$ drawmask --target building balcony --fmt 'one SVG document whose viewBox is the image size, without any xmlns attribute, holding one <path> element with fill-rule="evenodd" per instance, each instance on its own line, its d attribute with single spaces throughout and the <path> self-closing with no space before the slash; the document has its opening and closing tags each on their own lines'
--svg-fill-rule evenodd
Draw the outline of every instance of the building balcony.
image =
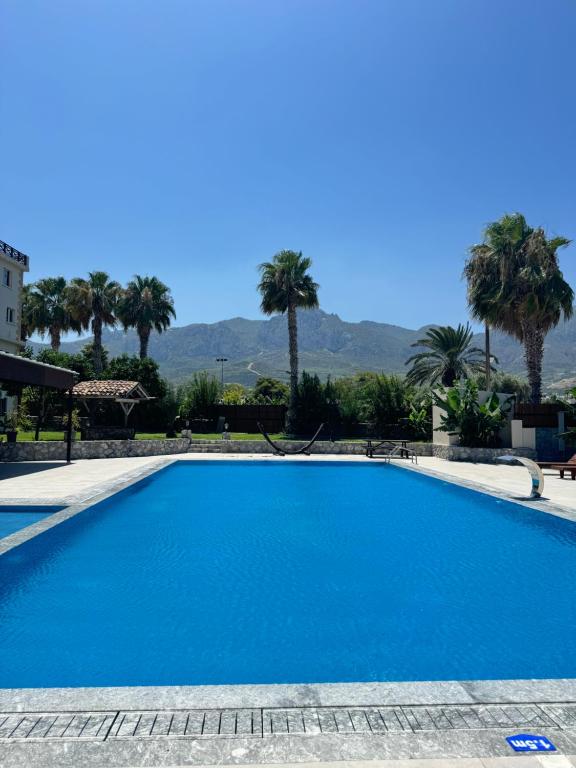
<svg viewBox="0 0 576 768">
<path fill-rule="evenodd" d="M 29 269 L 29 257 L 25 254 L 19 251 L 13 247 L 4 242 L 0 240 L 0 253 L 5 255 L 22 265 L 25 269 Z"/>
</svg>

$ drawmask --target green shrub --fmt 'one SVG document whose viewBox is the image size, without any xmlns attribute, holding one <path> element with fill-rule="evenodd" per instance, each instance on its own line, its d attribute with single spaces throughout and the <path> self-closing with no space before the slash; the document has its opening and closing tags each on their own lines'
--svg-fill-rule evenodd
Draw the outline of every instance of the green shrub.
<svg viewBox="0 0 576 768">
<path fill-rule="evenodd" d="M 436 430 L 459 435 L 460 445 L 471 447 L 496 447 L 500 444 L 499 431 L 506 423 L 511 397 L 502 403 L 494 391 L 481 406 L 478 399 L 478 386 L 474 381 L 466 380 L 460 385 L 433 393 L 434 404 L 444 411 L 441 417 L 441 426 Z"/>
<path fill-rule="evenodd" d="M 270 377 L 260 377 L 257 382 L 254 388 L 248 397 L 248 402 L 252 404 L 262 404 L 287 405 L 289 398 L 289 387 L 283 382 L 277 379 Z"/>
<path fill-rule="evenodd" d="M 178 398 L 180 401 L 179 414 L 184 419 L 205 418 L 210 416 L 211 409 L 218 404 L 220 398 L 221 390 L 219 381 L 212 375 L 205 371 L 193 374 L 191 381 L 181 387 L 178 392 Z"/>
</svg>

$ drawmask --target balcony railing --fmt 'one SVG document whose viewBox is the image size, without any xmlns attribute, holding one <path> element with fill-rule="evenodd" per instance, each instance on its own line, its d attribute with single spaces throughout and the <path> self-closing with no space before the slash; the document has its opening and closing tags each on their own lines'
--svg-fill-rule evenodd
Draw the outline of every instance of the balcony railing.
<svg viewBox="0 0 576 768">
<path fill-rule="evenodd" d="M 0 251 L 2 252 L 11 258 L 27 267 L 29 266 L 29 257 L 25 254 L 21 252 L 4 242 L 0 240 Z"/>
</svg>

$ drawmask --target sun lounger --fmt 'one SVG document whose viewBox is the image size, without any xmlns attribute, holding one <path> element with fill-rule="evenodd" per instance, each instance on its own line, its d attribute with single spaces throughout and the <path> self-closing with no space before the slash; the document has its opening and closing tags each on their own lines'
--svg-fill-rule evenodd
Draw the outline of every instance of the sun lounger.
<svg viewBox="0 0 576 768">
<path fill-rule="evenodd" d="M 552 465 L 551 469 L 559 470 L 560 474 L 560 478 L 563 480 L 565 472 L 570 472 L 572 481 L 576 479 L 576 464 L 564 463 L 566 464 Z"/>
<path fill-rule="evenodd" d="M 576 467 L 576 454 L 574 454 L 569 460 L 565 462 L 557 461 L 541 462 L 537 462 L 538 466 L 543 469 L 546 468 L 569 467 L 573 466 Z"/>
<path fill-rule="evenodd" d="M 537 462 L 539 467 L 548 469 L 559 470 L 561 479 L 564 479 L 564 473 L 570 473 L 572 481 L 576 479 L 576 453 L 566 462 Z"/>
</svg>

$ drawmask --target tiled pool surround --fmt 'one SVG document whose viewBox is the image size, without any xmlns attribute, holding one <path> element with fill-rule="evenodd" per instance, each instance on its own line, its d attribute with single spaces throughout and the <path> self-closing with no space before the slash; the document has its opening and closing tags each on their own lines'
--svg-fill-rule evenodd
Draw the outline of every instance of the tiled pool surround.
<svg viewBox="0 0 576 768">
<path fill-rule="evenodd" d="M 177 742 L 170 754 L 190 764 L 324 760 L 511 755 L 503 744 L 503 731 L 544 730 L 562 753 L 576 754 L 576 680 L 498 680 L 389 683 L 336 683 L 304 685 L 176 686 L 136 688 L 0 689 L 0 739 L 10 741 L 10 747 L 0 747 L 6 766 L 28 764 L 19 761 L 28 749 L 31 766 L 49 746 L 54 759 L 66 753 L 71 760 L 86 759 L 86 766 L 105 753 L 76 752 L 71 742 L 80 740 L 89 751 L 89 743 L 116 742 L 108 754 L 109 765 L 147 765 L 157 742 Z M 0 555 L 50 527 L 154 473 L 177 459 L 164 459 L 99 490 L 87 501 L 72 506 L 0 541 Z M 548 503 L 512 500 L 576 522 L 575 511 Z M 510 501 L 510 496 L 475 483 L 456 483 Z M 406 465 L 410 471 L 423 472 L 454 483 L 452 476 Z M 197 726 L 199 711 L 203 713 L 200 733 Z M 199 750 L 190 746 L 195 742 L 203 744 Z M 250 721 L 251 734 L 243 733 Z M 65 730 L 62 716 L 71 724 Z M 50 737 L 50 721 L 54 726 Z"/>
</svg>

